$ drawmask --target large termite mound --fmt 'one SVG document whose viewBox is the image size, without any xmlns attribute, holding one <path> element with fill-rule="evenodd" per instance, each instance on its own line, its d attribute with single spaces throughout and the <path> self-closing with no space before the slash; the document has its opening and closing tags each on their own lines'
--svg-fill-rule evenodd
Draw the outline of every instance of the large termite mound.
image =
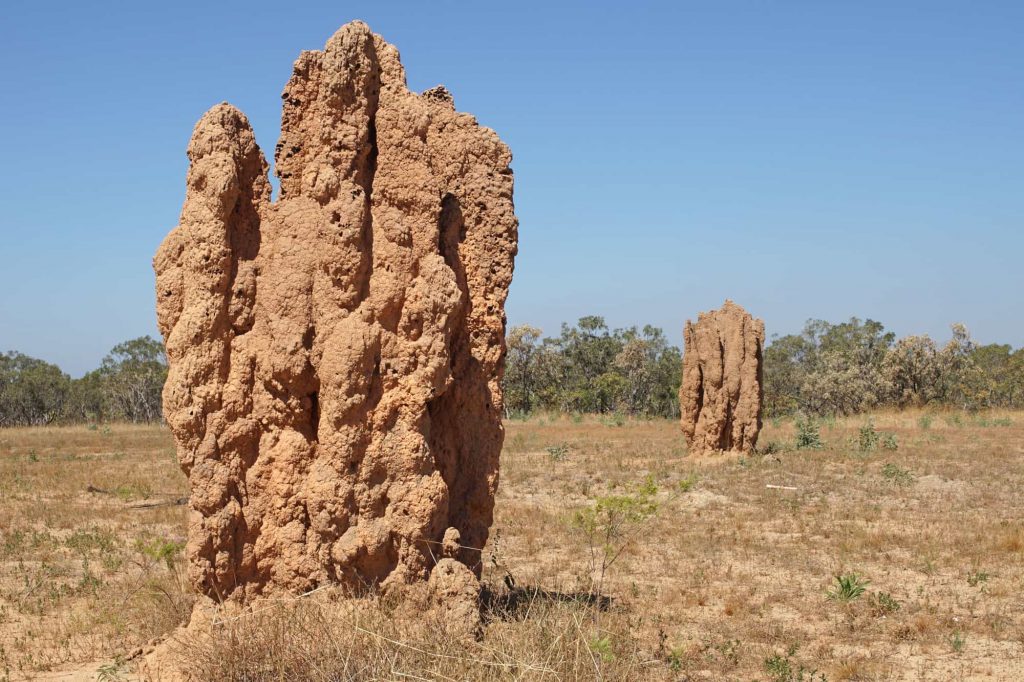
<svg viewBox="0 0 1024 682">
<path fill-rule="evenodd" d="M 681 388 L 679 393 L 682 427 L 691 452 L 735 451 L 748 452 L 754 449 L 761 426 L 762 396 L 762 354 L 765 334 L 763 321 L 755 319 L 737 304 L 727 300 L 720 310 L 700 313 L 696 324 L 687 321 L 684 331 L 685 345 Z"/>
<path fill-rule="evenodd" d="M 510 152 L 494 132 L 456 109 L 443 86 L 418 95 L 408 90 L 398 51 L 358 21 L 342 26 L 322 50 L 301 53 L 283 93 L 282 131 L 274 154 L 281 195 L 272 202 L 266 162 L 245 116 L 227 103 L 213 107 L 197 124 L 188 148 L 187 193 L 179 224 L 166 238 L 155 257 L 158 319 L 170 363 L 163 404 L 191 490 L 187 554 L 191 581 L 213 599 L 237 601 L 275 591 L 302 592 L 327 583 L 357 588 L 425 581 L 438 561 L 459 564 L 479 574 L 479 556 L 491 522 L 503 433 L 500 383 L 504 360 L 505 302 L 518 246 Z"/>
</svg>

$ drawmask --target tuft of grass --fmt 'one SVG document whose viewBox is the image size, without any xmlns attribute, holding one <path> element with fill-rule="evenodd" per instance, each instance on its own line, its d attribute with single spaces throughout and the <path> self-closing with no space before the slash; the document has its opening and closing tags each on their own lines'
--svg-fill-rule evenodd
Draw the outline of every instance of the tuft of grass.
<svg viewBox="0 0 1024 682">
<path fill-rule="evenodd" d="M 667 652 L 665 659 L 670 671 L 677 674 L 683 670 L 687 658 L 684 650 L 678 648 L 674 648 Z"/>
<path fill-rule="evenodd" d="M 137 551 L 143 556 L 156 563 L 162 563 L 170 570 L 174 570 L 176 562 L 180 557 L 185 546 L 184 542 L 162 538 L 148 539 L 139 538 L 135 545 Z"/>
<path fill-rule="evenodd" d="M 560 444 L 556 445 L 553 445 L 546 448 L 546 453 L 547 451 L 550 460 L 554 462 L 561 462 L 567 459 L 569 451 L 569 447 L 565 444 Z"/>
<path fill-rule="evenodd" d="M 620 427 L 624 427 L 627 421 L 625 415 L 618 412 L 616 412 L 609 415 L 605 415 L 600 418 L 600 423 L 605 426 Z"/>
<path fill-rule="evenodd" d="M 968 584 L 972 587 L 976 587 L 981 584 L 987 583 L 990 577 L 988 573 L 980 570 L 973 570 L 968 572 L 967 579 Z"/>
<path fill-rule="evenodd" d="M 588 643 L 591 652 L 599 656 L 602 662 L 607 663 L 615 660 L 615 655 L 612 646 L 611 638 L 607 635 L 602 636 L 594 636 Z"/>
<path fill-rule="evenodd" d="M 118 543 L 118 538 L 110 530 L 92 527 L 94 528 L 77 529 L 63 541 L 65 545 L 80 554 L 86 555 L 92 552 L 96 552 L 106 555 L 113 553 Z"/>
<path fill-rule="evenodd" d="M 871 612 L 877 617 L 882 617 L 894 614 L 901 609 L 901 604 L 893 597 L 889 593 L 883 592 L 877 592 L 871 595 Z"/>
<path fill-rule="evenodd" d="M 849 603 L 861 597 L 864 593 L 870 581 L 854 573 L 835 575 L 835 586 L 825 594 L 828 599 L 841 603 Z"/>
<path fill-rule="evenodd" d="M 785 451 L 785 445 L 777 441 L 768 441 L 765 445 L 756 447 L 754 451 L 756 455 L 766 456 L 779 454 Z"/>
<path fill-rule="evenodd" d="M 536 680 L 665 680 L 671 663 L 658 661 L 655 667 L 642 657 L 628 617 L 611 609 L 606 612 L 599 628 L 595 623 L 594 610 L 602 608 L 599 603 L 538 590 L 518 590 L 514 608 L 501 600 L 484 606 L 489 625 L 484 641 L 468 638 L 450 625 L 440 612 L 425 609 L 426 594 L 415 589 L 399 598 L 372 594 L 356 599 L 338 599 L 328 590 L 306 600 L 285 600 L 212 629 L 189 631 L 175 638 L 170 654 L 189 679 L 266 681 L 299 680 L 314 682 L 370 679 L 449 679 L 494 682 L 517 679 Z M 685 664 L 681 656 L 675 663 L 680 668 Z"/>
<path fill-rule="evenodd" d="M 963 633 L 958 630 L 952 633 L 949 638 L 950 649 L 956 654 L 960 654 L 964 651 L 966 644 L 966 638 Z"/>
<path fill-rule="evenodd" d="M 914 476 L 909 470 L 902 468 L 896 464 L 890 462 L 882 466 L 881 473 L 884 479 L 899 486 L 904 486 L 912 484 L 914 480 Z"/>
<path fill-rule="evenodd" d="M 798 650 L 798 645 L 794 644 L 789 647 L 784 654 L 776 653 L 764 660 L 764 668 L 771 682 L 827 682 L 826 676 L 815 669 L 811 669 L 793 660 Z"/>
<path fill-rule="evenodd" d="M 698 475 L 695 473 L 691 473 L 685 478 L 681 480 L 677 483 L 677 490 L 681 493 L 686 493 L 691 491 L 696 485 L 699 479 Z"/>
<path fill-rule="evenodd" d="M 153 494 L 153 489 L 146 481 L 134 481 L 132 482 L 123 484 L 118 486 L 113 490 L 113 494 L 119 499 L 125 502 L 150 498 Z"/>
<path fill-rule="evenodd" d="M 100 666 L 96 671 L 96 678 L 97 682 L 120 682 L 127 679 L 125 676 L 127 671 L 127 662 L 119 655 L 111 662 Z"/>
</svg>

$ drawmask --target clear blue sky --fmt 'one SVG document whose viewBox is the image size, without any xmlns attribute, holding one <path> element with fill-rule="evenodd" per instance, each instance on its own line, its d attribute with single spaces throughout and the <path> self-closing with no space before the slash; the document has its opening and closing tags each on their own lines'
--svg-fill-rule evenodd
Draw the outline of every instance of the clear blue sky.
<svg viewBox="0 0 1024 682">
<path fill-rule="evenodd" d="M 980 342 L 1024 343 L 1024 2 L 624 2 L 620 3 L 280 2 L 51 3 L 7 1 L 0 19 L 3 156 L 0 171 L 0 350 L 15 349 L 57 363 L 75 376 L 94 366 L 117 341 L 156 332 L 151 256 L 176 220 L 184 194 L 185 148 L 194 123 L 209 106 L 226 99 L 246 112 L 270 157 L 278 134 L 280 93 L 300 49 L 318 49 L 343 22 L 360 17 L 400 49 L 413 90 L 445 83 L 459 107 L 495 129 L 512 146 L 522 241 L 508 308 L 510 324 L 529 322 L 555 334 L 561 321 L 602 314 L 614 327 L 653 322 L 680 344 L 682 321 L 731 297 L 765 320 L 770 334 L 797 332 L 806 318 L 872 317 L 896 332 L 948 337 L 948 323 L 963 320 Z"/>
</svg>

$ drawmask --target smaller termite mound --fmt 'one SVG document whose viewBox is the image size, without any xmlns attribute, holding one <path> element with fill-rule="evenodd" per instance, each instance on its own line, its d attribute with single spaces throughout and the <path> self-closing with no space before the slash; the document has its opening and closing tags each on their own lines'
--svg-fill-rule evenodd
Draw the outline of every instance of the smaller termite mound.
<svg viewBox="0 0 1024 682">
<path fill-rule="evenodd" d="M 749 452 L 754 449 L 762 423 L 764 322 L 755 318 L 729 299 L 719 310 L 699 313 L 697 323 L 687 321 L 684 330 L 685 345 L 680 393 L 681 424 L 690 451 L 696 453 L 723 451 Z"/>
</svg>

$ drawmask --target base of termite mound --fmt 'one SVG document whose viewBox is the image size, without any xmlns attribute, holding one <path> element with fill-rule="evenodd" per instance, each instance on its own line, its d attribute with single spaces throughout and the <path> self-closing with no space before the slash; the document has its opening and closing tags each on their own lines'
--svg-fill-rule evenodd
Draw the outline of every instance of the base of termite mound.
<svg viewBox="0 0 1024 682">
<path fill-rule="evenodd" d="M 234 603 L 219 604 L 205 597 L 197 600 L 188 623 L 177 628 L 158 643 L 144 651 L 138 671 L 142 679 L 157 682 L 192 682 L 226 674 L 235 679 L 259 678 L 265 661 L 283 662 L 293 658 L 298 666 L 324 659 L 323 665 L 334 666 L 341 660 L 364 658 L 418 641 L 440 648 L 456 647 L 480 638 L 482 631 L 480 584 L 472 570 L 453 558 L 439 559 L 426 582 L 394 586 L 382 591 L 370 588 L 358 596 L 334 586 L 323 586 L 302 595 L 276 595 L 257 599 L 243 605 Z"/>
</svg>

